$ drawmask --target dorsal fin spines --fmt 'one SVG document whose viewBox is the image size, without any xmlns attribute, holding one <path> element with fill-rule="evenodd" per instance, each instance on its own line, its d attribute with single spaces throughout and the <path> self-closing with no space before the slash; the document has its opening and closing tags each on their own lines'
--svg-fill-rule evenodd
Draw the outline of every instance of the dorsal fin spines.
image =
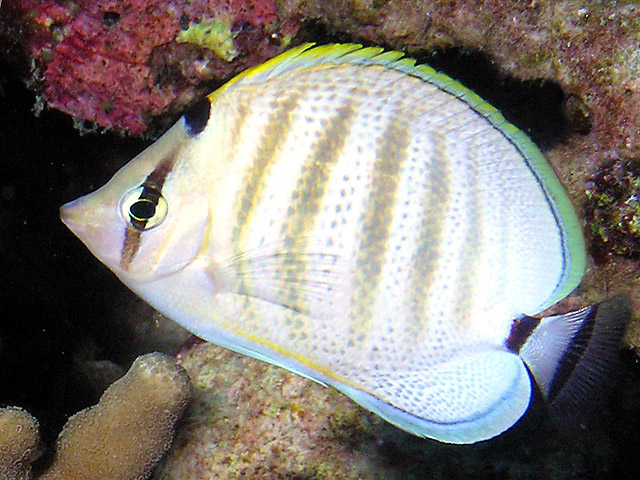
<svg viewBox="0 0 640 480">
<path fill-rule="evenodd" d="M 394 50 L 386 50 L 380 47 L 364 47 L 359 44 L 332 44 L 317 46 L 313 43 L 305 43 L 273 58 L 264 63 L 246 70 L 229 81 L 220 89 L 210 94 L 208 98 L 212 99 L 225 90 L 244 83 L 256 83 L 298 68 L 310 68 L 317 65 L 326 64 L 354 64 L 377 65 L 402 72 L 437 84 L 440 88 L 453 89 L 451 93 L 473 103 L 489 105 L 474 93 L 464 87 L 456 81 L 426 65 L 415 66 L 416 61 L 408 57 L 402 52 Z"/>
<path fill-rule="evenodd" d="M 313 43 L 305 43 L 281 54 L 257 66 L 250 68 L 233 78 L 219 89 L 211 93 L 208 97 L 211 101 L 228 89 L 244 84 L 255 84 L 296 69 L 306 69 L 321 65 L 338 65 L 345 64 L 379 66 L 398 71 L 433 84 L 461 99 L 479 113 L 500 127 L 506 134 L 517 136 L 519 144 L 537 151 L 537 149 L 525 135 L 506 121 L 500 112 L 474 92 L 470 90 L 459 82 L 427 65 L 416 65 L 415 59 L 408 57 L 402 52 L 374 46 L 364 47 L 356 43 L 332 44 L 317 46 Z"/>
<path fill-rule="evenodd" d="M 415 59 L 408 57 L 402 52 L 373 46 L 367 47 L 354 43 L 318 45 L 314 43 L 305 43 L 281 54 L 257 66 L 250 68 L 234 77 L 219 89 L 208 95 L 209 100 L 213 102 L 222 93 L 240 85 L 255 84 L 297 69 L 305 69 L 321 66 L 349 64 L 356 65 L 379 66 L 404 73 L 430 83 L 462 100 L 496 126 L 519 146 L 527 156 L 534 158 L 535 163 L 539 163 L 534 157 L 540 156 L 539 151 L 530 139 L 514 126 L 505 120 L 500 112 L 474 92 L 457 81 L 427 65 L 416 65 Z"/>
<path fill-rule="evenodd" d="M 321 65 L 340 65 L 344 64 L 378 66 L 401 72 L 433 84 L 459 98 L 500 128 L 508 136 L 517 137 L 517 143 L 534 155 L 539 153 L 537 147 L 519 130 L 507 122 L 500 112 L 474 92 L 470 90 L 459 82 L 427 65 L 416 65 L 415 59 L 408 57 L 402 52 L 374 46 L 365 47 L 354 43 L 318 45 L 314 43 L 305 43 L 281 54 L 257 66 L 250 68 L 234 77 L 219 89 L 208 95 L 209 100 L 213 102 L 222 93 L 237 86 L 258 83 L 296 69 L 306 69 Z"/>
</svg>

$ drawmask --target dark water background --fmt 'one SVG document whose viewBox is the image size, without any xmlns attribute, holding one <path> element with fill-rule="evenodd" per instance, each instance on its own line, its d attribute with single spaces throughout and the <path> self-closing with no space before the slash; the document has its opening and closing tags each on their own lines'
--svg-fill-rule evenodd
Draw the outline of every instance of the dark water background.
<svg viewBox="0 0 640 480">
<path fill-rule="evenodd" d="M 38 118 L 32 113 L 35 97 L 7 64 L 0 64 L 0 382 L 0 405 L 17 405 L 25 408 L 41 420 L 41 432 L 47 440 L 58 431 L 68 415 L 94 401 L 95 394 L 70 374 L 78 360 L 95 352 L 95 357 L 124 360 L 128 336 L 120 319 L 122 299 L 129 292 L 85 250 L 60 221 L 58 215 L 60 205 L 100 186 L 125 162 L 143 148 L 147 142 L 110 135 L 91 134 L 82 136 L 73 127 L 71 118 L 57 111 L 45 110 Z"/>
</svg>

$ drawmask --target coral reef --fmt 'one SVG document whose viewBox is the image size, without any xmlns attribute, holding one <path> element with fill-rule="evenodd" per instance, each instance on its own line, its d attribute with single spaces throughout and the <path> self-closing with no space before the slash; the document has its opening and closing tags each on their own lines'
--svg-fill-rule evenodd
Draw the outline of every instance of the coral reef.
<svg viewBox="0 0 640 480">
<path fill-rule="evenodd" d="M 20 408 L 12 407 L 0 409 L 0 478 L 4 480 L 27 480 L 31 473 L 31 464 L 34 459 L 38 442 L 38 423 L 30 414 Z"/>
<path fill-rule="evenodd" d="M 564 93 L 564 113 L 573 132 L 545 152 L 584 220 L 590 248 L 596 259 L 575 295 L 558 308 L 576 308 L 627 290 L 636 308 L 626 341 L 640 349 L 640 266 L 631 253 L 634 249 L 633 180 L 638 174 L 640 117 L 639 66 L 640 8 L 636 2 L 534 1 L 529 2 L 396 0 L 219 0 L 182 2 L 154 0 L 79 0 L 72 2 L 24 0 L 3 1 L 0 16 L 0 55 L 20 64 L 43 103 L 68 113 L 84 128 L 92 125 L 137 135 L 167 124 L 188 104 L 240 70 L 257 63 L 302 40 L 324 41 L 314 35 L 315 24 L 322 25 L 334 39 L 363 41 L 406 50 L 414 54 L 451 47 L 483 53 L 504 74 L 523 79 L 557 82 Z M 637 438 L 640 416 L 637 372 L 604 408 L 597 426 L 564 444 L 538 416 L 528 417 L 505 435 L 479 445 L 452 447 L 407 436 L 357 407 L 344 396 L 272 366 L 207 345 L 198 345 L 184 352 L 181 362 L 195 380 L 195 399 L 173 446 L 155 474 L 155 479 L 188 478 L 286 478 L 290 479 L 351 478 L 478 478 L 637 478 Z M 24 239 L 15 258 L 26 256 L 37 234 L 50 246 L 61 241 L 52 224 L 40 223 L 47 206 L 62 202 L 50 192 L 66 191 L 67 199 L 105 178 L 70 182 L 71 157 L 79 156 L 84 141 L 114 142 L 107 137 L 85 137 L 62 144 L 59 129 L 17 147 L 24 155 L 7 164 L 26 165 L 28 181 L 11 183 L 3 177 L 2 187 L 16 191 L 1 219 L 16 218 L 8 225 L 12 235 L 0 239 L 5 250 L 13 237 Z M 53 318 L 47 320 L 47 334 L 29 335 L 29 356 L 51 337 L 66 338 L 80 329 Z M 0 478 L 26 478 L 33 449 L 9 473 L 0 412 Z M 55 362 L 38 361 L 42 376 L 26 380 L 36 384 L 49 377 L 64 378 L 67 372 Z M 22 285 L 6 292 L 28 291 L 17 299 L 29 308 L 35 296 Z M 145 340 L 154 329 L 154 318 L 148 317 L 137 333 Z M 98 296 L 112 311 L 123 293 Z M 51 254 L 50 262 L 70 263 L 70 250 Z M 9 143 L 17 129 L 0 128 L 1 146 Z M 127 158 L 112 158 L 113 166 L 97 165 L 92 170 L 105 173 Z M 29 197 L 38 199 L 37 212 L 22 209 Z M 6 338 L 4 351 L 15 354 L 16 339 Z M 79 280 L 59 282 L 77 290 L 90 276 Z M 109 280 L 95 271 L 90 282 L 102 285 Z M 88 155 L 79 160 L 111 158 L 112 153 Z M 46 393 L 62 399 L 55 383 Z M 61 309 L 56 290 L 49 303 Z M 73 276 L 88 268 L 81 259 Z M 4 117 L 23 128 L 9 110 Z M 114 348 L 131 349 L 131 339 Z M 46 153 L 43 162 L 37 163 L 39 149 Z M 15 270 L 25 269 L 16 259 Z"/>
<path fill-rule="evenodd" d="M 85 120 L 97 125 L 135 134 L 143 133 L 152 119 L 170 109 L 179 110 L 205 92 L 199 82 L 227 77 L 251 64 L 258 63 L 280 52 L 285 45 L 272 39 L 297 29 L 279 20 L 275 0 L 219 0 L 211 2 L 85 0 L 70 2 L 18 0 L 4 7 L 3 15 L 12 24 L 19 24 L 27 37 L 25 47 L 35 61 L 34 75 L 48 105 L 73 115 L 82 126 Z M 241 55 L 232 65 L 229 61 Z"/>
<path fill-rule="evenodd" d="M 497 478 L 518 480 L 604 478 L 610 475 L 628 478 L 629 467 L 614 454 L 626 441 L 633 445 L 633 434 L 623 433 L 625 428 L 635 428 L 628 422 L 638 410 L 638 401 L 628 400 L 629 413 L 624 416 L 611 413 L 615 405 L 606 404 L 599 420 L 568 441 L 555 433 L 542 404 L 536 403 L 516 426 L 497 438 L 473 445 L 455 446 L 418 438 L 397 429 L 364 410 L 336 391 L 281 369 L 209 344 L 187 346 L 177 359 L 194 380 L 194 394 L 172 448 L 154 471 L 153 480 L 169 480 L 179 478 L 194 480 L 259 478 L 265 480 L 298 479 L 310 480 L 359 478 L 365 480 L 476 479 Z M 633 398 L 638 384 L 628 380 L 618 398 Z M 635 451 L 629 446 L 628 459 L 635 458 Z"/>
<path fill-rule="evenodd" d="M 98 404 L 71 416 L 56 441 L 56 453 L 51 465 L 38 479 L 42 480 L 125 480 L 146 478 L 152 468 L 171 445 L 176 423 L 181 416 L 190 396 L 190 381 L 184 370 L 166 355 L 155 353 L 138 357 L 126 375 L 111 385 L 104 393 Z M 0 409 L 0 478 L 25 480 L 30 478 L 30 465 L 38 438 L 37 423 L 28 413 L 16 408 Z"/>
</svg>

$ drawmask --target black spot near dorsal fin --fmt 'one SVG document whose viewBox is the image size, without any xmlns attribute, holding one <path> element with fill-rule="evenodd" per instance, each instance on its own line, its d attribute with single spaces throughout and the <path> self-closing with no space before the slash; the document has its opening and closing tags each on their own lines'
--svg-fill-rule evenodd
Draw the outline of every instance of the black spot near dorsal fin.
<svg viewBox="0 0 640 480">
<path fill-rule="evenodd" d="M 204 97 L 194 104 L 184 115 L 184 120 L 186 128 L 190 136 L 195 136 L 202 132 L 206 126 L 208 122 L 210 114 L 210 103 L 208 98 Z"/>
</svg>

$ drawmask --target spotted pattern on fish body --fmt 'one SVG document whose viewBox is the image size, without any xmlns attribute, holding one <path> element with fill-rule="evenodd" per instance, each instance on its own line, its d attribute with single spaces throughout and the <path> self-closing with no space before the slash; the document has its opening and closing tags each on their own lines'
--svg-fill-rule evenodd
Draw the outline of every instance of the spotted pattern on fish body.
<svg viewBox="0 0 640 480">
<path fill-rule="evenodd" d="M 283 367 L 344 392 L 360 404 L 409 432 L 453 443 L 469 443 L 493 437 L 513 425 L 528 407 L 532 387 L 526 364 L 546 394 L 559 366 L 582 359 L 567 380 L 555 382 L 565 410 L 573 388 L 581 387 L 587 371 L 601 371 L 605 363 L 593 352 L 585 358 L 568 354 L 583 322 L 591 324 L 597 310 L 603 324 L 623 322 L 627 310 L 590 307 L 550 318 L 535 316 L 576 288 L 584 272 L 585 252 L 578 220 L 557 178 L 535 145 L 483 100 L 450 78 L 392 52 L 355 45 L 301 46 L 238 76 L 206 98 L 210 105 L 186 116 L 96 192 L 62 207 L 62 219 L 125 284 L 164 314 L 211 342 Z M 156 188 L 166 206 L 140 225 L 130 221 L 130 199 L 159 170 L 164 179 Z M 122 248 L 123 240 L 135 230 L 136 248 Z M 530 331 L 517 327 L 523 318 L 537 318 Z"/>
</svg>

